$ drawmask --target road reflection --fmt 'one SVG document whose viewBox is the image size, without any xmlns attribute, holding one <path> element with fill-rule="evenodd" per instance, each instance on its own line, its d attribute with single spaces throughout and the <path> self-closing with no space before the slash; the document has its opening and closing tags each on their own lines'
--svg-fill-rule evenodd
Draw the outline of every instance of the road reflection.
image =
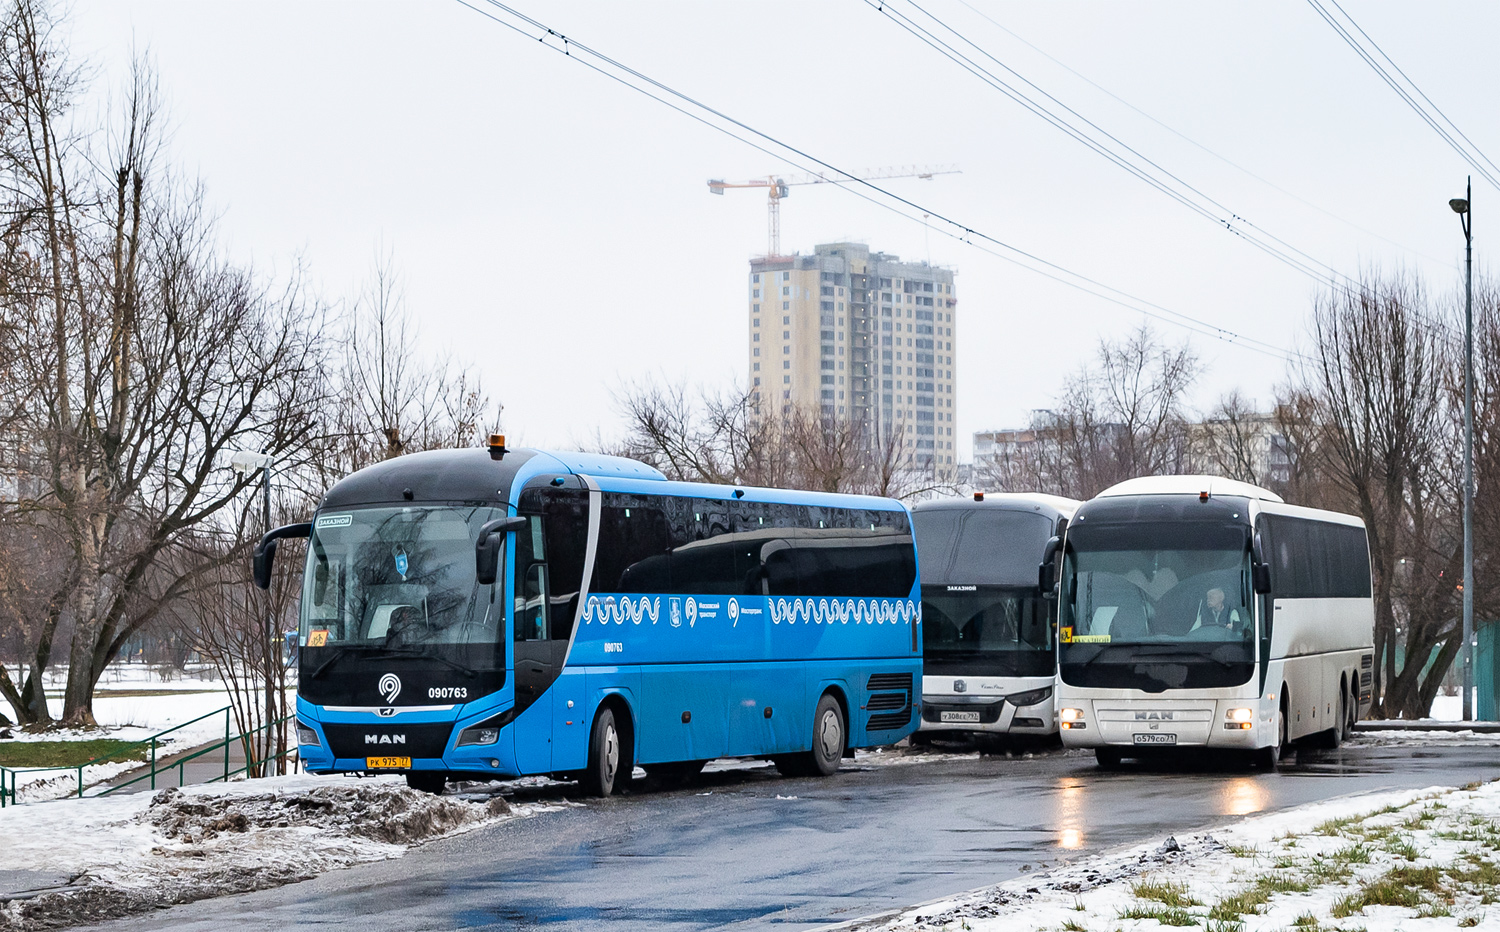
<svg viewBox="0 0 1500 932">
<path fill-rule="evenodd" d="M 1265 809 L 1270 800 L 1270 794 L 1260 779 L 1246 776 L 1228 779 L 1224 782 L 1220 793 L 1221 805 L 1220 810 L 1222 814 L 1239 816 L 1259 812 Z"/>
<path fill-rule="evenodd" d="M 1059 792 L 1056 798 L 1055 824 L 1058 826 L 1057 847 L 1070 850 L 1082 848 L 1085 843 L 1084 824 L 1086 781 L 1075 777 L 1065 777 L 1059 783 Z"/>
</svg>

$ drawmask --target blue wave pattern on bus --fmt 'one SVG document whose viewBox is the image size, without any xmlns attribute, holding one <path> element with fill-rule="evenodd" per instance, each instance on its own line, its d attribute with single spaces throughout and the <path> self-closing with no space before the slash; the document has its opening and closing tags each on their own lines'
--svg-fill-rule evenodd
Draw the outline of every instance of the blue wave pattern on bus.
<svg viewBox="0 0 1500 932">
<path fill-rule="evenodd" d="M 775 598 L 767 599 L 773 624 L 795 624 L 800 619 L 803 623 L 824 624 L 848 624 L 851 620 L 856 624 L 921 624 L 920 604 L 909 600 L 904 601 L 880 599 L 808 598 Z"/>
<path fill-rule="evenodd" d="M 773 624 L 819 624 L 921 624 L 920 604 L 912 600 L 835 598 L 733 597 L 728 598 L 725 614 L 736 628 L 743 614 L 759 614 L 763 603 Z M 660 620 L 662 596 L 617 597 L 611 596 L 588 596 L 582 615 L 583 624 L 621 625 L 628 621 L 638 626 L 648 619 L 654 625 Z M 712 607 L 715 618 L 723 599 L 715 599 L 711 602 L 689 596 L 674 598 L 674 602 L 685 602 L 688 627 L 695 627 L 700 614 L 698 606 Z M 683 613 L 673 610 L 671 627 L 681 627 Z"/>
</svg>

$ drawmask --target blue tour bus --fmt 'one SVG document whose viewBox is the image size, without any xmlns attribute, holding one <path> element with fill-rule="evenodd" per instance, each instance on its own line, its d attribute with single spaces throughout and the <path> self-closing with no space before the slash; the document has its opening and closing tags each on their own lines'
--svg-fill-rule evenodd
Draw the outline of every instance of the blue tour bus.
<svg viewBox="0 0 1500 932">
<path fill-rule="evenodd" d="M 506 449 L 498 436 L 488 449 L 437 451 L 404 456 L 360 470 L 330 488 L 311 522 L 272 530 L 255 550 L 256 584 L 266 586 L 279 539 L 309 536 L 300 612 L 298 726 L 301 759 L 310 772 L 400 772 L 416 788 L 439 792 L 446 781 L 548 774 L 576 778 L 594 795 L 607 795 L 627 782 L 636 763 L 651 773 L 688 776 L 719 756 L 768 758 L 787 774 L 831 774 L 855 747 L 894 743 L 920 721 L 920 593 L 910 515 L 901 503 L 884 498 L 673 482 L 639 461 L 599 455 Z"/>
</svg>

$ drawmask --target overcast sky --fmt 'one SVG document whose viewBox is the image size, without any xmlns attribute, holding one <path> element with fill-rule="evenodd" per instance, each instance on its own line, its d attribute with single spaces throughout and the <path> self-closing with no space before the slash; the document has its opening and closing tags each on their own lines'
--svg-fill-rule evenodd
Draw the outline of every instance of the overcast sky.
<svg viewBox="0 0 1500 932">
<path fill-rule="evenodd" d="M 571 446 L 620 431 L 611 393 L 647 376 L 714 388 L 745 380 L 746 260 L 766 251 L 766 197 L 757 189 L 710 196 L 706 179 L 740 180 L 793 169 L 659 105 L 452 2 L 215 3 L 153 0 L 73 0 L 73 49 L 99 65 L 100 91 L 120 80 L 133 48 L 150 50 L 171 107 L 173 156 L 204 180 L 231 250 L 273 274 L 305 261 L 320 292 L 333 299 L 357 292 L 382 247 L 393 253 L 429 351 L 474 364 L 499 401 L 512 444 Z M 953 65 L 861 0 L 806 2 L 529 2 L 512 4 L 550 26 L 841 168 L 956 163 L 963 174 L 881 183 L 933 211 L 1139 297 L 1281 348 L 1299 342 L 1318 284 L 1135 179 Z M 1256 226 L 1341 271 L 1408 266 L 1444 297 L 1459 284 L 1463 236 L 1446 200 L 1461 195 L 1467 166 L 1303 3 L 925 1 L 924 7 L 1049 93 Z M 1139 326 L 1141 315 L 1045 279 L 830 186 L 797 187 L 783 204 L 783 249 L 809 252 L 816 243 L 845 239 L 957 270 L 957 422 L 966 460 L 972 430 L 1021 425 L 1105 339 Z M 1500 160 L 1500 57 L 1476 52 L 1500 37 L 1500 3 L 1344 1 L 1346 11 L 1480 148 Z M 1192 400 L 1203 409 L 1236 385 L 1265 406 L 1285 374 L 1284 362 L 1170 325 L 1152 324 L 1170 341 L 1190 339 L 1207 366 Z M 1498 192 L 1476 182 L 1477 255 L 1500 224 Z M 1087 83 L 1091 81 L 1182 134 L 1188 142 Z"/>
</svg>

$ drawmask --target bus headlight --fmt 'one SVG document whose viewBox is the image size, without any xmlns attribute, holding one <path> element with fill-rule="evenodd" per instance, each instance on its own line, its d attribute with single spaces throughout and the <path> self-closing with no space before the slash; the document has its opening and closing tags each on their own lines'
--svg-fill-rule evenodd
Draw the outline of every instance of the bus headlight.
<svg viewBox="0 0 1500 932">
<path fill-rule="evenodd" d="M 1223 727 L 1228 730 L 1249 730 L 1253 728 L 1254 711 L 1249 708 L 1234 708 L 1226 711 L 1226 716 L 1228 720 Z"/>
<path fill-rule="evenodd" d="M 1053 690 L 1051 686 L 1040 688 L 1007 696 L 1005 700 L 1015 707 L 1031 706 L 1045 701 L 1051 697 Z"/>
<path fill-rule="evenodd" d="M 321 747 L 321 743 L 316 731 L 299 719 L 296 722 L 296 728 L 299 745 L 304 745 Z"/>
<path fill-rule="evenodd" d="M 1087 727 L 1084 721 L 1084 715 L 1083 710 L 1075 708 L 1065 708 L 1060 710 L 1060 727 L 1063 729 L 1084 729 Z"/>
<path fill-rule="evenodd" d="M 498 742 L 500 727 L 485 724 L 463 729 L 456 743 L 456 747 L 489 745 Z"/>
</svg>

